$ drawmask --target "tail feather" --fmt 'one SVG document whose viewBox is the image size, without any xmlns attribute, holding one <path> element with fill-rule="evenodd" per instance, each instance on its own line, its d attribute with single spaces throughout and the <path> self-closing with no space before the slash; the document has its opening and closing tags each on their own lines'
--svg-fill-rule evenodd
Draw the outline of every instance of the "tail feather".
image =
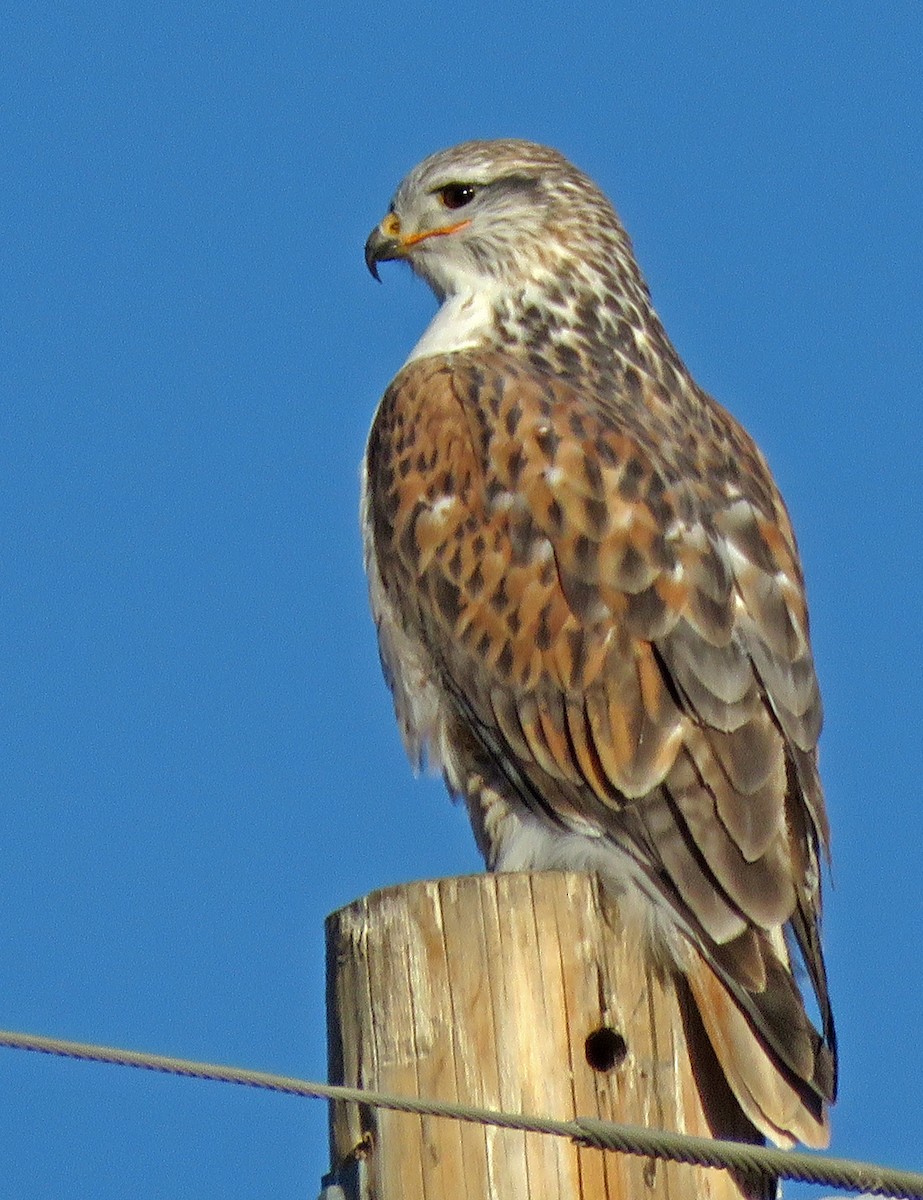
<svg viewBox="0 0 923 1200">
<path fill-rule="evenodd" d="M 792 1040 L 785 1058 L 798 1064 L 797 1072 L 786 1064 L 772 1048 L 715 970 L 697 951 L 691 950 L 684 971 L 701 1020 L 720 1065 L 741 1108 L 756 1128 L 778 1145 L 787 1148 L 799 1142 L 813 1148 L 825 1148 L 829 1143 L 830 1132 L 826 1101 L 816 1081 L 823 1077 L 825 1047 L 816 1040 L 801 1036 L 802 1031 L 790 1028 Z"/>
</svg>

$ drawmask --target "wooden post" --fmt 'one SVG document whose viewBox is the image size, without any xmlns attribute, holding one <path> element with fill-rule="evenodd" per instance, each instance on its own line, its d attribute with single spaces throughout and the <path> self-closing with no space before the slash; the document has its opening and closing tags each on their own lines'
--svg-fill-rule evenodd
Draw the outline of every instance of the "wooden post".
<svg viewBox="0 0 923 1200">
<path fill-rule="evenodd" d="M 753 1138 L 753 1132 L 732 1100 L 685 995 L 642 960 L 636 945 L 627 944 L 615 908 L 592 876 L 552 873 L 483 875 L 410 884 L 375 892 L 328 917 L 327 968 L 329 1077 L 333 1083 L 563 1119 L 580 1115 L 715 1136 Z M 331 1157 L 335 1170 L 361 1158 L 363 1183 L 348 1200 L 489 1200 L 738 1200 L 772 1195 L 766 1184 L 738 1180 L 726 1172 L 577 1147 L 565 1139 L 338 1103 L 331 1104 Z"/>
</svg>

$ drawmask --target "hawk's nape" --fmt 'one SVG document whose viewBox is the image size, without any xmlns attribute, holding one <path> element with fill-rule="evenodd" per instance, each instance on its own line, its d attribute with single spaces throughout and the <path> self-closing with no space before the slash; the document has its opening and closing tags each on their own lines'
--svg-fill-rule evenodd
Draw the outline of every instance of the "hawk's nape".
<svg viewBox="0 0 923 1200">
<path fill-rule="evenodd" d="M 650 952 L 686 979 L 715 1054 L 741 1107 L 758 1129 L 779 1144 L 825 1145 L 836 1084 L 835 1037 L 820 943 L 820 861 L 829 836 L 816 760 L 822 712 L 811 653 L 802 573 L 791 523 L 762 455 L 738 423 L 694 383 L 655 315 L 624 229 L 596 186 L 554 151 L 522 141 L 469 142 L 429 158 L 408 175 L 365 249 L 371 270 L 383 259 L 406 259 L 443 302 L 435 319 L 381 401 L 368 442 L 363 504 L 367 570 L 383 660 L 408 752 L 441 763 L 450 789 L 465 799 L 479 845 L 490 868 L 596 870 L 646 932 Z M 815 1030 L 796 979 L 791 953 L 803 962 L 821 1019 Z"/>
</svg>

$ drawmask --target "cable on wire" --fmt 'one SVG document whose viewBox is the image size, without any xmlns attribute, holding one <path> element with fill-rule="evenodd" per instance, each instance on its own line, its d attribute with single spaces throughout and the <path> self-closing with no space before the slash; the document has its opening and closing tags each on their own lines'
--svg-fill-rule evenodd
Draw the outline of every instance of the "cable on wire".
<svg viewBox="0 0 923 1200">
<path fill-rule="evenodd" d="M 0 1031 L 0 1046 L 101 1063 L 126 1066 L 199 1079 L 230 1083 L 294 1095 L 360 1103 L 387 1109 L 568 1138 L 580 1145 L 658 1159 L 824 1185 L 847 1191 L 860 1191 L 869 1196 L 885 1196 L 911 1200 L 923 1200 L 923 1174 L 851 1160 L 658 1130 L 581 1117 L 566 1121 L 514 1114 L 458 1104 L 398 1096 L 361 1089 L 310 1082 L 270 1073 L 11 1031 Z"/>
</svg>

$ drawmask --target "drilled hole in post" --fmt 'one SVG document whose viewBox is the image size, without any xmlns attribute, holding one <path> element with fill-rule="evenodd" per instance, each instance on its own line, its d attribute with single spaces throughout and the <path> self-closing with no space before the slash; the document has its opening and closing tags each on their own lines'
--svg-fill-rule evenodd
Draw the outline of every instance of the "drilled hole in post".
<svg viewBox="0 0 923 1200">
<path fill-rule="evenodd" d="M 624 1037 L 617 1031 L 609 1027 L 601 1027 L 587 1036 L 585 1043 L 585 1051 L 587 1063 L 596 1072 L 608 1072 L 621 1066 L 627 1056 L 628 1048 Z"/>
</svg>

